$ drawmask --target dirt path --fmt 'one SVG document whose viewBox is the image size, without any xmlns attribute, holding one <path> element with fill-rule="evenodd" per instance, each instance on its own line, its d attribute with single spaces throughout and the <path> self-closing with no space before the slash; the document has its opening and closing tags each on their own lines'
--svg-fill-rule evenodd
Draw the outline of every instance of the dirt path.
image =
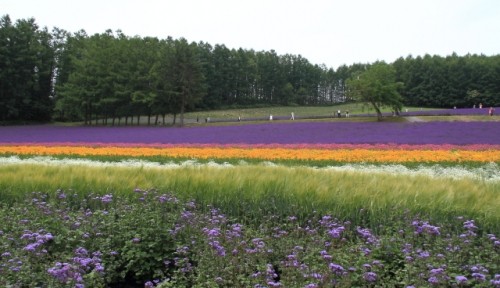
<svg viewBox="0 0 500 288">
<path fill-rule="evenodd" d="M 408 122 L 425 122 L 425 121 L 418 117 L 412 116 L 408 117 L 405 117 Z"/>
</svg>

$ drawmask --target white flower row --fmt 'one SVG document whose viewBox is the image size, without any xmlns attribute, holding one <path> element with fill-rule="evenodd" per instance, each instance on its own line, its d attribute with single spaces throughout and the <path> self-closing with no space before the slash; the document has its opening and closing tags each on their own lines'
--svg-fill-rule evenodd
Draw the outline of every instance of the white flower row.
<svg viewBox="0 0 500 288">
<path fill-rule="evenodd" d="M 397 164 L 382 165 L 362 164 L 347 164 L 340 166 L 330 166 L 324 169 L 335 171 L 349 171 L 367 173 L 378 173 L 398 175 L 417 176 L 425 176 L 435 178 L 446 178 L 457 179 L 469 178 L 494 182 L 500 182 L 500 168 L 496 163 L 492 162 L 475 168 L 471 168 L 462 166 L 444 167 L 437 164 L 429 166 L 425 165 L 421 165 L 415 168 L 409 168 L 403 165 Z"/>
<path fill-rule="evenodd" d="M 423 165 L 413 168 L 409 168 L 403 165 L 397 164 L 376 165 L 370 164 L 346 164 L 338 166 L 330 166 L 322 168 L 308 167 L 306 168 L 325 171 L 391 174 L 396 175 L 419 176 L 425 176 L 434 178 L 438 177 L 456 179 L 469 178 L 491 182 L 500 182 L 500 168 L 498 164 L 491 162 L 478 167 L 472 168 L 462 166 L 444 167 L 437 164 L 429 166 Z M 61 159 L 45 156 L 40 156 L 22 159 L 17 156 L 12 156 L 8 157 L 0 157 L 0 165 L 25 164 L 45 165 L 49 166 L 72 165 L 94 167 L 108 167 L 172 169 L 191 167 L 232 168 L 236 166 L 228 163 L 218 163 L 214 162 L 202 163 L 193 160 L 189 160 L 177 163 L 173 162 L 165 163 L 161 163 L 142 160 L 131 159 L 113 162 L 107 161 L 100 161 L 85 159 L 75 159 L 69 158 Z M 278 165 L 272 162 L 266 161 L 261 165 L 273 167 Z M 242 166 L 250 164 L 242 160 L 237 165 Z"/>
</svg>

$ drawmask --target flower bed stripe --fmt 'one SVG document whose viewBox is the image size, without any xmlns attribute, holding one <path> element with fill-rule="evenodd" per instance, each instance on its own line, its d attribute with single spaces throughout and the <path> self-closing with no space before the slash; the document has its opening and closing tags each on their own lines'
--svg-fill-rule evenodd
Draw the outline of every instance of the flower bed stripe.
<svg viewBox="0 0 500 288">
<path fill-rule="evenodd" d="M 175 158 L 220 159 L 251 159 L 274 160 L 306 160 L 352 162 L 383 162 L 392 163 L 415 162 L 500 162 L 500 150 L 452 150 L 444 149 L 426 150 L 416 149 L 412 150 L 406 149 L 402 150 L 394 149 L 367 149 L 363 148 L 341 149 L 296 149 L 275 147 L 271 148 L 215 147 L 184 147 L 176 146 L 163 148 L 147 147 L 112 147 L 96 146 L 92 147 L 80 146 L 43 146 L 32 145 L 28 146 L 0 146 L 0 154 L 35 155 L 45 155 L 106 156 L 150 157 L 155 156 Z"/>
<path fill-rule="evenodd" d="M 177 144 L 163 143 L 132 143 L 114 142 L 110 143 L 98 142 L 52 142 L 34 143 L 30 142 L 8 143 L 0 143 L 0 146 L 38 146 L 55 147 L 59 146 L 80 147 L 127 147 L 150 148 L 176 148 L 180 147 L 189 148 L 234 148 L 249 149 L 262 148 L 273 149 L 277 148 L 292 149 L 327 149 L 332 150 L 343 149 L 350 150 L 355 149 L 378 150 L 469 150 L 473 151 L 496 150 L 500 151 L 500 145 L 484 144 L 454 145 L 456 144 L 397 144 L 393 143 L 383 144 L 340 144 L 336 143 L 326 144 L 307 143 L 291 144 L 281 144 L 277 143 L 265 144 L 252 144 L 242 143 L 220 144 L 186 143 Z"/>
</svg>

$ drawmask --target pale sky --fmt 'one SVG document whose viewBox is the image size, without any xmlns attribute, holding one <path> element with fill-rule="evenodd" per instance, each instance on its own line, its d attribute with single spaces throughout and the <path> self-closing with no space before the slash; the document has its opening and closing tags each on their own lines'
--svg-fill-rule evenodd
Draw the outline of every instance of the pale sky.
<svg viewBox="0 0 500 288">
<path fill-rule="evenodd" d="M 252 49 L 258 51 L 274 49 L 278 55 L 288 54 L 302 55 L 314 64 L 322 64 L 335 69 L 342 64 L 371 63 L 380 60 L 391 62 L 402 56 L 422 56 L 426 54 L 446 56 L 455 52 L 461 56 L 468 53 L 475 54 L 495 55 L 500 54 L 500 0 L 494 0 L 199 0 L 50 0 L 0 0 L 0 16 L 8 14 L 12 21 L 34 17 L 39 27 L 57 27 L 73 32 L 83 29 L 90 35 L 110 29 L 114 31 L 120 29 L 127 36 L 152 36 L 164 39 L 171 35 L 174 39 L 182 37 L 195 42 L 203 41 L 212 45 L 223 44 L 230 48 Z"/>
</svg>

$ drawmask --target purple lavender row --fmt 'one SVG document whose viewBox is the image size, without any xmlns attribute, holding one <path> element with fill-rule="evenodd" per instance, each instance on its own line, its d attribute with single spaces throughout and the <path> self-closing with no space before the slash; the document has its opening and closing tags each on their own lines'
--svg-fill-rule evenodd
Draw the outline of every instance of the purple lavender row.
<svg viewBox="0 0 500 288">
<path fill-rule="evenodd" d="M 41 125 L 37 126 L 18 126 L 0 127 L 0 143 L 41 143 L 60 142 L 83 143 L 146 143 L 181 144 L 189 143 L 196 144 L 305 144 L 309 143 L 320 144 L 334 143 L 339 144 L 450 144 L 459 145 L 482 144 L 500 144 L 500 122 L 432 122 L 410 123 L 380 123 L 376 122 L 358 123 L 321 122 L 313 123 L 267 123 L 251 125 L 233 126 L 213 126 L 178 128 L 148 127 L 70 127 Z"/>
</svg>

